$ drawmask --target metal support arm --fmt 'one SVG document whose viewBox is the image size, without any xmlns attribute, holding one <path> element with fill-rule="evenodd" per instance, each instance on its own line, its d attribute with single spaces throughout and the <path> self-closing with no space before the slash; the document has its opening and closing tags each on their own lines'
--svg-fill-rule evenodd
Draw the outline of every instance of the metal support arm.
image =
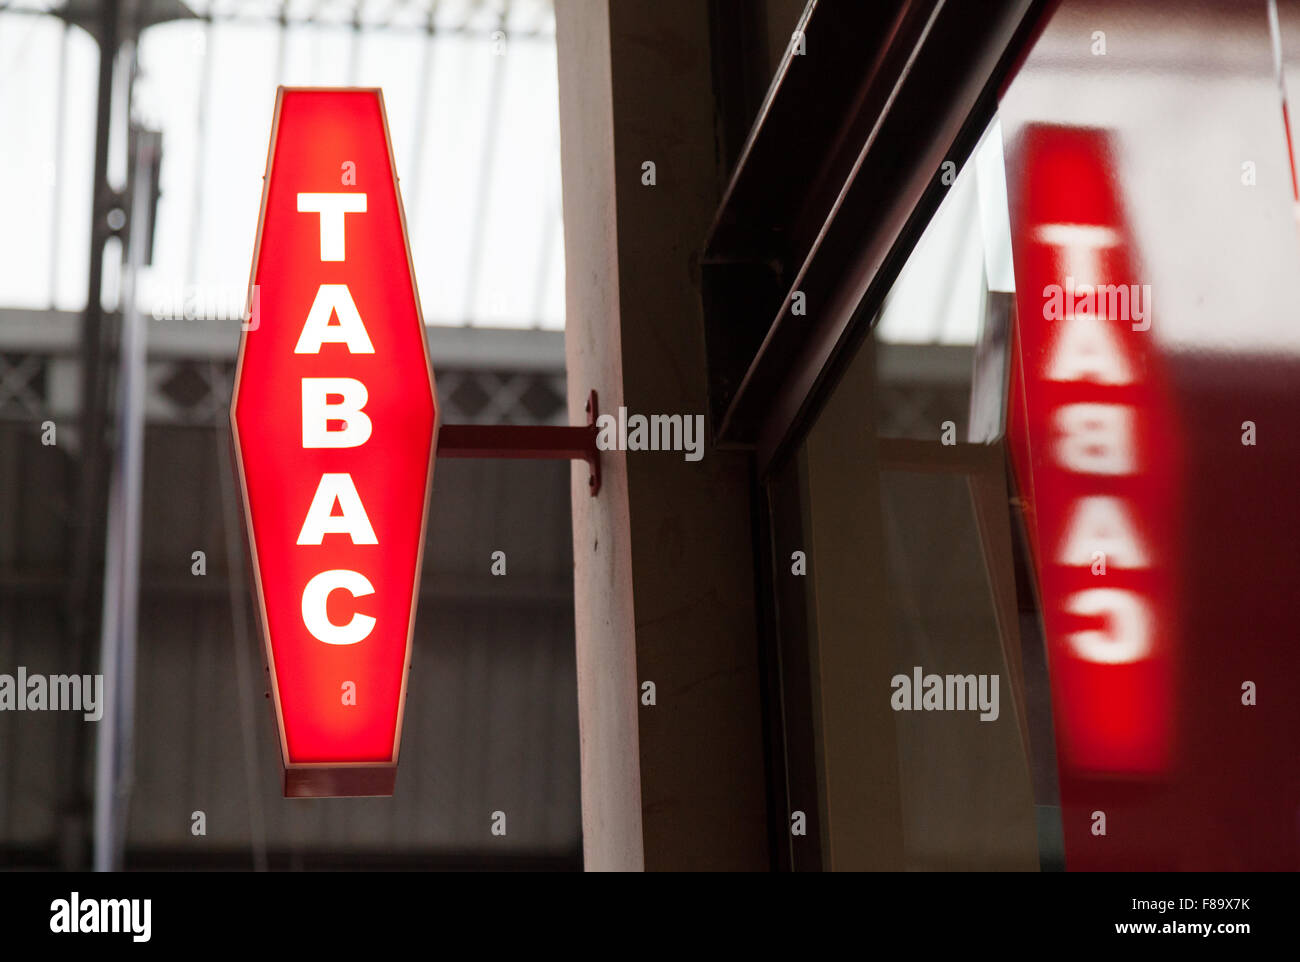
<svg viewBox="0 0 1300 962">
<path fill-rule="evenodd" d="M 586 407 L 588 418 L 586 426 L 474 425 L 459 424 L 443 425 L 438 432 L 437 455 L 442 458 L 585 459 L 590 469 L 589 484 L 591 496 L 596 496 L 600 490 L 601 478 L 596 422 L 598 417 L 597 394 L 592 389 Z"/>
</svg>

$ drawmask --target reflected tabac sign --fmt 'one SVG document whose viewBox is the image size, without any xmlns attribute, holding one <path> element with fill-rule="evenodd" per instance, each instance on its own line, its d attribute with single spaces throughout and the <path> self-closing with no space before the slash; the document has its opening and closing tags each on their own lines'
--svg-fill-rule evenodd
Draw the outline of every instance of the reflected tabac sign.
<svg viewBox="0 0 1300 962">
<path fill-rule="evenodd" d="M 1133 241 L 1111 172 L 1115 147 L 1108 131 L 1040 124 L 1027 125 L 1012 155 L 1012 233 L 1018 294 L 1009 424 L 1013 462 L 1038 582 L 1049 661 L 1064 802 L 1068 805 L 1075 794 L 1072 779 L 1122 776 L 1145 779 L 1168 773 L 1173 757 L 1180 503 L 1179 437 L 1171 393 L 1152 331 L 1151 286 L 1140 283 Z"/>
<path fill-rule="evenodd" d="M 393 794 L 438 421 L 433 378 L 381 95 L 378 89 L 280 89 L 277 96 L 251 280 L 250 303 L 258 306 L 242 335 L 231 410 L 270 684 L 279 730 L 286 797 Z"/>
</svg>

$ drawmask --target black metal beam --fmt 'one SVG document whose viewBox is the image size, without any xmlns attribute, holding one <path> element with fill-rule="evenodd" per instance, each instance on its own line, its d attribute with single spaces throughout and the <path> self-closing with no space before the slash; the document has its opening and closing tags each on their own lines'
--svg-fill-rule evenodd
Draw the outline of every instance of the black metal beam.
<svg viewBox="0 0 1300 962">
<path fill-rule="evenodd" d="M 891 281 L 946 192 L 938 174 L 945 159 L 961 164 L 996 110 L 996 96 L 1049 3 L 1044 0 L 1002 0 L 980 4 L 945 3 L 941 0 L 895 0 L 873 4 L 819 2 L 802 25 L 807 53 L 788 56 L 769 93 L 717 215 L 702 260 L 712 421 L 717 444 L 756 447 L 764 470 L 788 443 L 794 426 L 809 416 L 852 345 L 864 336 Z M 794 292 L 802 292 L 806 313 L 793 314 Z"/>
</svg>

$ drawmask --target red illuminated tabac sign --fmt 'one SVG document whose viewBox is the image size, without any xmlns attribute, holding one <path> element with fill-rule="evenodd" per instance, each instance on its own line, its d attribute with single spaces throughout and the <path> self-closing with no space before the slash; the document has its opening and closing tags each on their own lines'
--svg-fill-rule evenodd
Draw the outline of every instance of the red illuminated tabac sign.
<svg viewBox="0 0 1300 962">
<path fill-rule="evenodd" d="M 258 310 L 242 336 L 231 413 L 265 642 L 266 663 L 279 728 L 286 796 L 389 795 L 394 787 L 438 420 L 433 378 L 380 90 L 372 89 L 279 89 L 276 104 L 249 295 Z"/>
</svg>

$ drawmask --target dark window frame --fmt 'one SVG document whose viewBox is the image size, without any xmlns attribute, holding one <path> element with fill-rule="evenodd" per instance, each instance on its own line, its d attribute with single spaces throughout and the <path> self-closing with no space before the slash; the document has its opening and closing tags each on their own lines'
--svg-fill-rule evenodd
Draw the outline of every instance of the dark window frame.
<svg viewBox="0 0 1300 962">
<path fill-rule="evenodd" d="M 1054 5 L 1053 0 L 1003 0 L 977 5 L 928 0 L 898 0 L 868 4 L 824 2 L 810 5 L 800 24 L 809 53 L 787 54 L 762 103 L 711 228 L 701 260 L 711 427 L 717 446 L 754 449 L 763 479 L 801 434 L 876 318 L 881 301 L 947 192 L 940 178 L 945 160 L 962 166 L 996 111 L 996 98 Z M 792 314 L 794 292 L 803 292 L 806 314 Z"/>
<path fill-rule="evenodd" d="M 790 743 L 791 732 L 808 732 L 807 706 L 788 705 L 786 652 L 774 583 L 784 563 L 773 542 L 775 481 L 791 460 L 827 398 L 878 317 L 882 301 L 947 193 L 940 174 L 947 160 L 962 168 L 996 112 L 997 100 L 1058 0 L 1002 0 L 978 5 L 929 0 L 897 0 L 868 4 L 812 0 L 798 25 L 809 51 L 800 57 L 788 51 L 760 106 L 710 230 L 701 259 L 710 422 L 715 445 L 754 450 L 755 576 L 760 618 L 773 868 L 791 870 L 823 862 L 817 812 L 809 812 L 806 851 L 797 854 L 790 835 L 791 798 L 789 752 L 812 753 L 816 746 Z M 736 155 L 734 113 L 753 104 L 752 69 L 715 17 L 713 24 L 720 141 L 728 162 Z M 992 484 L 987 457 L 964 444 L 955 460 L 975 459 L 985 487 Z M 913 447 L 886 442 L 884 448 L 909 460 Z M 806 314 L 792 314 L 794 292 L 804 293 Z M 946 466 L 966 474 L 972 465 Z"/>
</svg>

